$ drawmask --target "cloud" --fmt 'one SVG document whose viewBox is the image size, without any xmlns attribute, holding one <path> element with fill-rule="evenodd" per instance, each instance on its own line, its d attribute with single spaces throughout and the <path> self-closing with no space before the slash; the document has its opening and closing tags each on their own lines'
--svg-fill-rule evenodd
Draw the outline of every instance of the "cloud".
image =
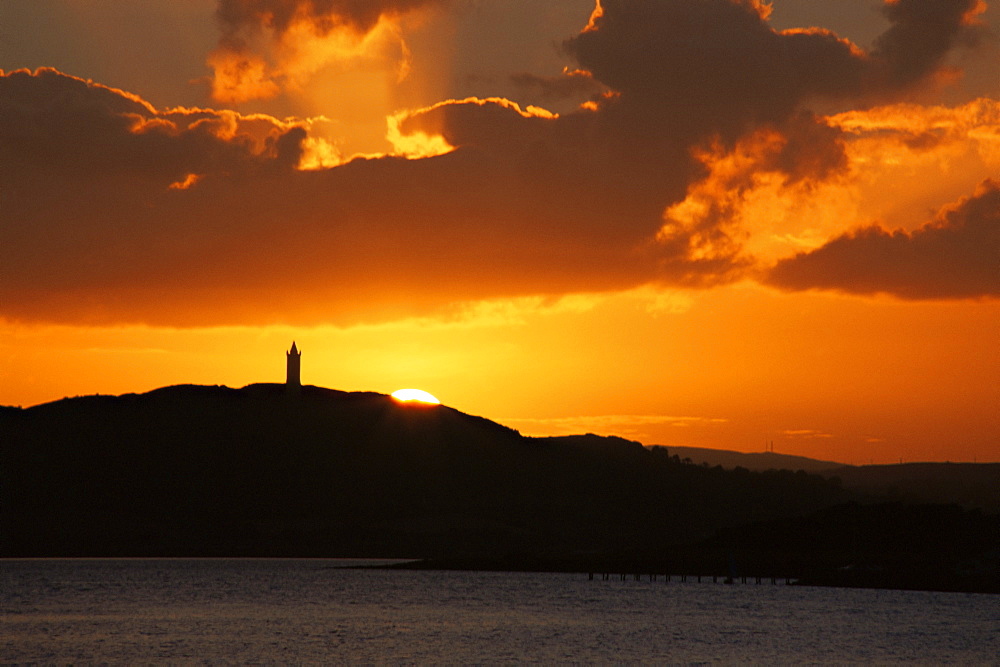
<svg viewBox="0 0 1000 667">
<path fill-rule="evenodd" d="M 1000 102 L 981 99 L 953 108 L 906 103 L 847 112 L 823 118 L 826 127 L 805 119 L 799 133 L 790 125 L 782 132 L 765 127 L 742 139 L 730 150 L 717 145 L 698 154 L 709 175 L 689 188 L 685 200 L 667 208 L 661 238 L 668 241 L 676 237 L 687 244 L 689 254 L 707 258 L 731 258 L 732 265 L 741 260 L 747 268 L 770 265 L 797 252 L 813 250 L 865 221 L 878 220 L 884 228 L 900 227 L 912 231 L 928 218 L 928 213 L 968 193 L 971 184 L 1000 169 Z"/>
<path fill-rule="evenodd" d="M 779 122 L 793 115 L 799 103 L 812 94 L 839 95 L 858 85 L 864 60 L 856 47 L 828 32 L 817 31 L 788 34 L 777 33 L 767 23 L 759 3 L 710 0 L 702 2 L 637 0 L 602 0 L 599 13 L 592 19 L 592 27 L 566 42 L 565 47 L 593 77 L 621 95 L 605 102 L 623 114 L 655 122 L 674 133 L 690 137 L 721 136 L 725 141 L 735 140 L 754 124 Z"/>
<path fill-rule="evenodd" d="M 657 240 L 662 280 L 674 284 L 709 285 L 745 277 L 755 260 L 745 252 L 750 229 L 742 213 L 747 197 L 763 184 L 783 192 L 785 199 L 803 199 L 814 184 L 845 176 L 849 166 L 843 128 L 808 110 L 810 106 L 849 106 L 909 96 L 910 91 L 937 75 L 950 48 L 970 42 L 980 31 L 974 19 L 984 6 L 976 0 L 903 0 L 884 5 L 891 24 L 870 53 L 828 31 L 816 28 L 775 31 L 767 22 L 768 6 L 752 1 L 663 2 L 606 0 L 600 3 L 588 29 L 566 43 L 566 48 L 593 77 L 616 92 L 598 105 L 600 114 L 640 133 L 657 147 L 682 135 L 707 173 L 691 185 L 683 202 L 669 202 Z M 934 135 L 926 134 L 912 141 L 931 141 Z"/>
<path fill-rule="evenodd" d="M 583 102 L 589 99 L 597 99 L 608 90 L 593 78 L 589 73 L 582 70 L 566 70 L 561 76 L 541 76 L 527 72 L 523 72 L 510 75 L 510 81 L 532 99 L 539 99 L 543 101 L 559 101 L 569 99 L 574 99 Z"/>
<path fill-rule="evenodd" d="M 431 313 L 452 303 L 477 299 L 618 289 L 641 283 L 651 269 L 628 236 L 605 224 L 613 203 L 597 189 L 575 191 L 570 184 L 531 183 L 533 165 L 521 171 L 490 156 L 485 128 L 474 124 L 484 146 L 413 161 L 391 156 L 357 160 L 332 169 L 299 171 L 307 134 L 306 123 L 208 110 L 157 110 L 136 97 L 50 70 L 12 72 L 0 78 L 0 175 L 4 183 L 4 224 L 0 230 L 0 317 L 97 323 L 138 322 L 173 325 L 374 320 Z M 497 102 L 483 102 L 486 117 L 525 133 L 533 121 L 549 123 L 552 119 Z"/>
<path fill-rule="evenodd" d="M 987 9 L 984 0 L 888 0 L 882 11 L 893 25 L 875 40 L 872 58 L 883 71 L 884 79 L 880 84 L 892 86 L 909 86 L 928 76 L 941 66 L 944 56 L 957 45 L 974 45 L 984 34 L 976 19 Z"/>
<path fill-rule="evenodd" d="M 1000 182 L 988 180 L 981 184 L 974 194 L 942 209 L 934 219 L 912 232 L 898 230 L 890 232 L 874 224 L 843 235 L 815 250 L 778 262 L 766 279 L 771 285 L 790 290 L 817 288 L 860 294 L 886 293 L 905 299 L 945 299 L 987 297 L 1000 297 Z"/>
<path fill-rule="evenodd" d="M 951 48 L 971 40 L 978 30 L 973 18 L 984 8 L 980 0 L 892 0 L 884 8 L 893 25 L 877 39 L 875 49 L 870 54 L 832 32 L 818 28 L 776 31 L 767 23 L 768 7 L 757 0 L 601 0 L 588 29 L 566 42 L 565 47 L 594 78 L 622 95 L 608 102 L 640 117 L 653 110 L 662 124 L 695 135 L 718 135 L 725 143 L 737 140 L 750 128 L 763 124 L 779 124 L 796 115 L 803 103 L 819 100 L 847 102 L 890 97 L 934 74 Z"/>
<path fill-rule="evenodd" d="M 440 4 L 441 0 L 219 0 L 216 15 L 226 35 L 231 36 L 246 30 L 268 29 L 280 36 L 292 29 L 297 22 L 307 21 L 317 33 L 324 34 L 346 26 L 360 33 L 369 32 L 383 16 L 394 16 L 432 4 Z"/>
<path fill-rule="evenodd" d="M 730 422 L 725 418 L 658 415 L 594 415 L 584 416 L 541 418 L 501 418 L 499 422 L 517 429 L 526 435 L 545 436 L 571 435 L 581 433 L 616 434 L 631 438 L 649 438 L 648 428 L 660 426 L 676 428 L 711 427 Z"/>
<path fill-rule="evenodd" d="M 275 97 L 287 88 L 298 88 L 311 75 L 333 62 L 377 60 L 384 67 L 395 68 L 399 78 L 405 77 L 409 67 L 407 47 L 392 22 L 402 15 L 428 7 L 443 4 L 444 0 L 218 0 L 216 18 L 222 33 L 218 47 L 209 55 L 208 63 L 213 69 L 212 92 L 214 100 L 235 103 Z"/>
<path fill-rule="evenodd" d="M 790 429 L 780 432 L 788 439 L 828 439 L 834 437 L 833 435 L 822 431 L 807 429 Z"/>
<path fill-rule="evenodd" d="M 403 134 L 422 133 L 440 136 L 446 144 L 469 156 L 474 155 L 495 170 L 496 190 L 491 195 L 517 211 L 517 223 L 509 231 L 516 234 L 543 235 L 545 246 L 571 236 L 577 241 L 608 249 L 627 247 L 632 253 L 647 252 L 641 246 L 655 235 L 664 205 L 679 198 L 700 170 L 685 144 L 677 142 L 672 150 L 649 151 L 604 122 L 601 113 L 587 110 L 559 117 L 534 107 L 523 108 L 504 99 L 449 101 L 410 114 L 401 124 Z"/>
<path fill-rule="evenodd" d="M 747 251 L 747 244 L 752 241 L 754 221 L 746 215 L 750 208 L 748 201 L 764 187 L 779 191 L 781 200 L 806 199 L 814 194 L 814 184 L 846 169 L 847 159 L 839 131 L 806 111 L 787 122 L 783 130 L 765 126 L 746 136 L 729 149 L 717 144 L 696 154 L 708 171 L 708 175 L 690 187 L 684 200 L 667 208 L 664 214 L 664 223 L 657 236 L 658 246 L 676 248 L 663 261 L 661 269 L 667 276 L 673 268 L 672 282 L 695 284 L 743 277 L 755 260 Z M 775 215 L 772 205 L 769 215 Z"/>
<path fill-rule="evenodd" d="M 842 107 L 901 97 L 937 73 L 950 49 L 976 35 L 975 17 L 983 8 L 978 0 L 899 0 L 884 7 L 892 24 L 869 53 L 831 32 L 817 28 L 776 31 L 768 24 L 769 6 L 755 0 L 707 0 L 699 3 L 676 0 L 601 0 L 585 30 L 565 43 L 565 48 L 594 79 L 614 91 L 592 106 L 599 119 L 594 124 L 621 146 L 628 146 L 630 158 L 650 173 L 670 173 L 673 166 L 685 165 L 681 178 L 689 182 L 685 210 L 677 209 L 681 198 L 664 197 L 665 219 L 653 245 L 659 257 L 660 279 L 668 283 L 706 286 L 744 277 L 754 261 L 743 252 L 746 237 L 737 214 L 744 195 L 769 173 L 790 190 L 842 174 L 847 167 L 843 130 L 809 109 L 811 105 Z M 695 156 L 702 166 L 687 164 L 679 152 Z"/>
<path fill-rule="evenodd" d="M 904 39 L 921 31 L 903 32 L 870 54 L 824 30 L 777 32 L 768 25 L 763 3 L 729 0 L 605 0 L 587 28 L 565 46 L 588 74 L 568 72 L 565 77 L 605 91 L 585 105 L 562 116 L 500 98 L 451 100 L 394 115 L 389 130 L 397 155 L 373 155 L 344 162 L 314 132 L 321 119 L 287 119 L 210 109 L 156 109 L 135 95 L 45 69 L 0 75 L 0 166 L 4 222 L 0 230 L 0 317 L 17 320 L 180 325 L 382 321 L 438 313 L 468 301 L 627 290 L 651 283 L 702 287 L 738 279 L 752 270 L 754 260 L 744 252 L 746 233 L 734 219 L 739 202 L 722 200 L 711 209 L 713 193 L 748 193 L 765 174 L 784 187 L 805 188 L 843 173 L 845 128 L 808 109 L 820 97 L 847 105 L 865 97 L 887 62 L 906 62 Z M 429 6 L 434 2 L 261 2 L 220 2 L 225 48 L 255 56 L 253 40 L 301 36 L 365 39 L 387 26 L 382 19 Z M 945 42 L 957 43 L 976 4 L 955 2 Z M 681 216 L 675 207 L 693 194 L 708 205 L 707 213 Z M 916 68 L 931 77 L 939 57 Z M 258 82 L 274 79 L 267 70 Z"/>
</svg>

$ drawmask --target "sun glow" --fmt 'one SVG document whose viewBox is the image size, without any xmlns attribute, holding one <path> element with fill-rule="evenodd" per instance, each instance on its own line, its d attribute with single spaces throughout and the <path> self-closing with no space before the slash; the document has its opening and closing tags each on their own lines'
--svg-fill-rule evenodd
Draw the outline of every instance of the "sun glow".
<svg viewBox="0 0 1000 667">
<path fill-rule="evenodd" d="M 403 402 L 415 402 L 429 404 L 440 404 L 439 400 L 428 392 L 417 389 L 401 389 L 392 393 L 392 397 L 398 401 Z"/>
</svg>

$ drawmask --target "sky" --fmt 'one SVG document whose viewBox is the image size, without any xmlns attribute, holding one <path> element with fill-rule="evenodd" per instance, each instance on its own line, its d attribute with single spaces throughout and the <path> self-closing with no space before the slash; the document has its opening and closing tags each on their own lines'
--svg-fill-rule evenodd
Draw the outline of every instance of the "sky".
<svg viewBox="0 0 1000 667">
<path fill-rule="evenodd" d="M 531 436 L 594 432 L 653 444 L 786 453 L 855 464 L 909 461 L 1000 461 L 1000 8 L 990 0 L 387 0 L 0 0 L 0 404 L 25 407 L 76 395 L 131 393 L 181 383 L 239 385 L 284 381 L 285 352 L 294 340 L 302 353 L 302 383 L 352 391 L 426 390 L 455 409 L 501 422 Z"/>
</svg>

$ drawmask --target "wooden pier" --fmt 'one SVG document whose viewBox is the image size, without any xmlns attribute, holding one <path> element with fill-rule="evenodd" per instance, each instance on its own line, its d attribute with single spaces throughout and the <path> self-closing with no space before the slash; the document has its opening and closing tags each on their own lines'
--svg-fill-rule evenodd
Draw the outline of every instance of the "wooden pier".
<svg viewBox="0 0 1000 667">
<path fill-rule="evenodd" d="M 780 584 L 789 585 L 797 582 L 794 578 L 770 575 L 766 576 L 749 576 L 701 575 L 658 573 L 611 572 L 588 572 L 588 579 L 592 581 L 598 578 L 603 581 L 618 579 L 622 581 L 640 581 L 647 577 L 650 582 L 655 582 L 662 579 L 663 583 L 670 583 L 674 581 L 687 584 L 689 580 L 698 583 L 706 582 L 710 579 L 713 584 L 723 583 L 728 584 L 750 584 L 760 585 L 765 584 L 776 585 Z"/>
</svg>

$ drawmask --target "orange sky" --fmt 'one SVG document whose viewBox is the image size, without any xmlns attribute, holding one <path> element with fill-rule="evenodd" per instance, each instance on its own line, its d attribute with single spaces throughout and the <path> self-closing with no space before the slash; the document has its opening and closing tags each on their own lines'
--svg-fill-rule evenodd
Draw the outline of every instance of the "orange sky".
<svg viewBox="0 0 1000 667">
<path fill-rule="evenodd" d="M 138 392 L 176 383 L 241 385 L 283 379 L 284 351 L 294 338 L 303 352 L 303 382 L 347 390 L 425 389 L 457 409 L 491 418 L 532 435 L 589 432 L 616 434 L 655 444 L 777 451 L 853 463 L 929 460 L 1000 460 L 1000 90 L 997 8 L 977 0 L 774 0 L 601 0 L 467 0 L 153 0 L 135 3 L 0 2 L 0 394 L 0 404 L 27 406 L 77 394 Z"/>
</svg>

